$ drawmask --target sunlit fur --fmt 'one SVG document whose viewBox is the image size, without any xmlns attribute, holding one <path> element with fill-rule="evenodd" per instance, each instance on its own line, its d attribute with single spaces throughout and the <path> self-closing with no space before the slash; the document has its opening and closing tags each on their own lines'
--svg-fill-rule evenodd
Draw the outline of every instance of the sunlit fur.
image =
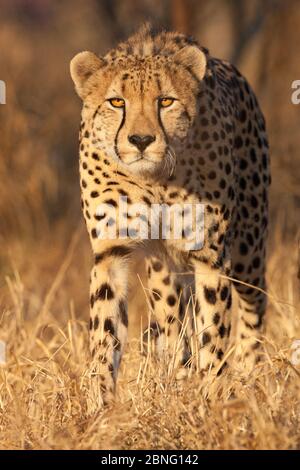
<svg viewBox="0 0 300 470">
<path fill-rule="evenodd" d="M 101 59 L 91 52 L 78 53 L 71 63 L 71 74 L 77 91 L 83 102 L 82 120 L 80 128 L 80 175 L 82 207 L 95 259 L 90 286 L 90 326 L 91 376 L 96 398 L 103 392 L 103 402 L 108 403 L 113 397 L 118 366 L 126 343 L 126 332 L 132 314 L 127 310 L 132 261 L 142 255 L 145 259 L 149 308 L 148 338 L 152 338 L 159 357 L 179 370 L 188 363 L 197 344 L 197 368 L 218 375 L 225 369 L 233 314 L 240 316 L 236 330 L 236 354 L 243 369 L 250 371 L 259 356 L 258 350 L 266 305 L 265 286 L 265 251 L 268 217 L 268 144 L 264 119 L 254 94 L 246 80 L 231 64 L 211 57 L 208 52 L 191 39 L 178 33 L 154 32 L 148 28 L 144 28 Z M 170 237 L 142 235 L 136 239 L 124 233 L 123 220 L 139 223 L 144 215 L 140 212 L 132 221 L 132 210 L 138 205 L 151 210 L 153 205 L 163 204 L 174 208 L 186 203 L 203 207 L 204 224 L 193 232 L 193 221 L 186 226 L 190 235 L 202 234 L 203 244 L 187 244 L 188 234 L 182 229 L 180 236 L 175 236 L 174 224 L 170 224 Z M 239 295 L 238 312 L 233 312 L 232 293 L 235 287 Z M 120 201 L 121 196 L 127 198 L 129 216 Z M 115 237 L 107 237 L 107 227 L 115 229 Z M 98 207 L 105 203 L 106 210 L 99 216 Z M 186 273 L 193 274 L 191 282 L 187 281 Z M 232 277 L 240 281 L 235 286 Z M 107 205 L 113 209 L 108 213 Z"/>
<path fill-rule="evenodd" d="M 182 44 L 177 51 L 178 56 L 170 56 L 166 44 L 156 44 L 158 54 L 153 55 L 153 43 L 143 42 L 143 49 L 135 52 L 133 48 L 136 40 L 126 44 L 127 51 L 131 48 L 131 53 L 126 58 L 121 55 L 116 56 L 112 51 L 100 60 L 90 53 L 90 64 L 94 62 L 94 72 L 84 83 L 79 93 L 85 99 L 84 120 L 92 120 L 93 138 L 94 146 L 108 155 L 131 173 L 147 175 L 172 175 L 176 161 L 176 152 L 180 150 L 180 145 L 187 137 L 197 112 L 197 94 L 200 86 L 197 80 L 191 80 L 191 72 L 188 68 L 197 67 L 196 73 L 204 74 L 205 64 L 205 55 L 200 49 L 188 44 L 186 38 L 182 37 Z M 127 139 L 131 135 L 151 135 L 156 139 L 142 152 Z M 125 103 L 125 107 L 114 107 L 111 103 L 111 98 L 122 98 Z M 170 106 L 164 107 L 160 105 L 161 98 L 170 98 L 174 99 Z M 85 78 L 81 63 L 73 73 Z M 173 38 L 170 32 L 170 45 Z M 189 83 L 188 87 L 183 84 Z"/>
</svg>

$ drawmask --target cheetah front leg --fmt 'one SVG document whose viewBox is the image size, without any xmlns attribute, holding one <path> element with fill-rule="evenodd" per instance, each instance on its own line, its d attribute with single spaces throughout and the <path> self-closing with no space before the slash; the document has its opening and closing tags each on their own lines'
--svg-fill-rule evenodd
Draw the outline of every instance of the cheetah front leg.
<svg viewBox="0 0 300 470">
<path fill-rule="evenodd" d="M 230 331 L 232 295 L 231 290 L 231 283 L 223 274 L 229 270 L 218 270 L 201 261 L 194 261 L 195 273 L 195 291 L 194 314 L 194 323 L 196 335 L 198 339 L 198 363 L 200 370 L 206 370 L 210 369 L 210 373 L 219 375 L 224 367 L 219 367 L 227 348 Z"/>
<path fill-rule="evenodd" d="M 128 273 L 128 249 L 124 246 L 113 246 L 95 255 L 95 263 L 91 272 L 90 287 L 90 350 L 92 358 L 90 371 L 91 388 L 90 404 L 94 408 L 98 408 L 112 401 L 114 397 L 115 385 L 119 366 L 127 335 L 128 320 L 127 307 Z"/>
<path fill-rule="evenodd" d="M 165 360 L 170 372 L 176 371 L 176 376 L 181 378 L 182 372 L 178 367 L 185 365 L 189 358 L 189 337 L 191 334 L 191 318 L 188 300 L 191 290 L 191 286 L 189 286 L 187 276 L 182 273 L 183 269 L 177 266 L 169 260 L 155 256 L 146 259 L 146 268 L 148 280 L 147 291 L 150 310 L 150 319 L 148 327 L 145 331 L 144 336 L 144 345 L 149 349 L 149 343 L 154 345 L 154 351 L 157 357 L 161 360 Z"/>
</svg>

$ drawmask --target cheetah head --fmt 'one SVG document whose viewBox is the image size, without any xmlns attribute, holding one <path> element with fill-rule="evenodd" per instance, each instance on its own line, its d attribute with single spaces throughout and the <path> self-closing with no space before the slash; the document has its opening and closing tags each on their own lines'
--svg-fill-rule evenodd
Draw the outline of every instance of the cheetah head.
<svg viewBox="0 0 300 470">
<path fill-rule="evenodd" d="M 76 55 L 71 62 L 71 74 L 78 94 L 83 101 L 82 117 L 89 131 L 90 145 L 99 149 L 133 174 L 147 176 L 164 175 L 168 176 L 175 170 L 176 154 L 185 142 L 195 117 L 200 86 L 206 71 L 206 56 L 200 48 L 193 44 L 177 49 L 172 53 L 163 51 L 159 54 L 127 55 L 116 52 L 107 54 L 103 59 L 90 52 L 83 52 Z"/>
</svg>

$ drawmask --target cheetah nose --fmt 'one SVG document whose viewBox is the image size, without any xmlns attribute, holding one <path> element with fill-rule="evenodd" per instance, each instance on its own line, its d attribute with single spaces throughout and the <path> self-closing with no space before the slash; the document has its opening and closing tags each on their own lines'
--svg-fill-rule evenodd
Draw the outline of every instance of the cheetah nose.
<svg viewBox="0 0 300 470">
<path fill-rule="evenodd" d="M 129 142 L 134 145 L 142 152 L 153 142 L 156 140 L 156 137 L 151 135 L 130 135 L 128 138 Z"/>
</svg>

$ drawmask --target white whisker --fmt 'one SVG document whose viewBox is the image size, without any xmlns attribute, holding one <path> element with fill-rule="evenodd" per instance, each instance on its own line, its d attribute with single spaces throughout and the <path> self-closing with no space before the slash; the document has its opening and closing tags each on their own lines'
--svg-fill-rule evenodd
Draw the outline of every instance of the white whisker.
<svg viewBox="0 0 300 470">
<path fill-rule="evenodd" d="M 166 156 L 166 162 L 169 167 L 169 176 L 173 176 L 172 175 L 174 172 L 176 164 L 176 154 L 173 148 L 169 146 L 168 145 Z"/>
</svg>

